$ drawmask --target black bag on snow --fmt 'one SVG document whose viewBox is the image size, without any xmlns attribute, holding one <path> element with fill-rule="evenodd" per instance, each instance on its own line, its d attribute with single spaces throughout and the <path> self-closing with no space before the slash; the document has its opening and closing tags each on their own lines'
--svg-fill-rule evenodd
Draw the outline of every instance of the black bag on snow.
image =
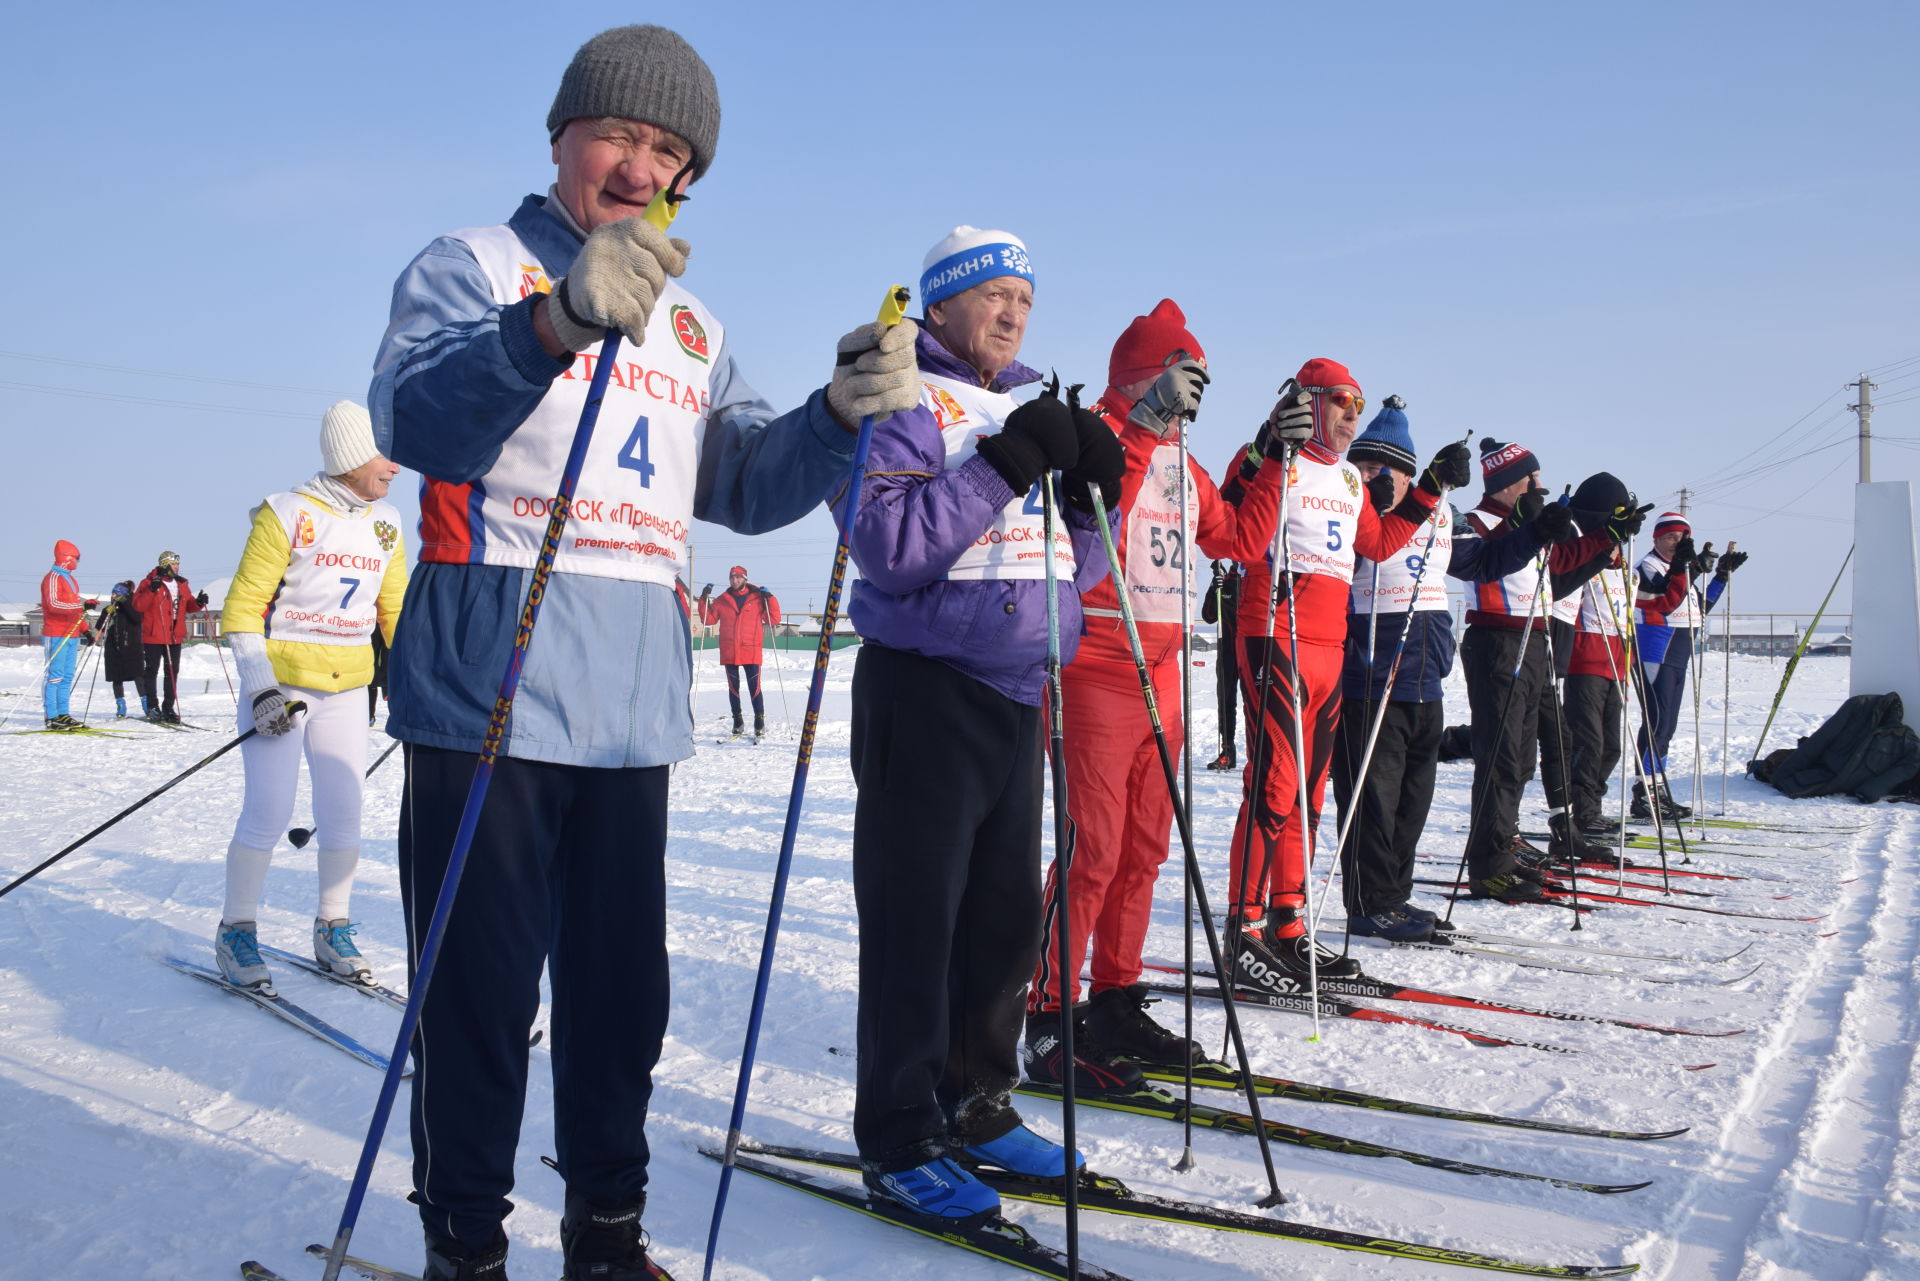
<svg viewBox="0 0 1920 1281">
<path fill-rule="evenodd" d="M 1848 793 L 1867 803 L 1880 800 L 1911 781 L 1920 770 L 1920 737 L 1904 723 L 1902 701 L 1897 693 L 1856 696 L 1847 700 L 1837 713 L 1775 765 L 1769 782 L 1785 795 L 1797 798 Z"/>
</svg>

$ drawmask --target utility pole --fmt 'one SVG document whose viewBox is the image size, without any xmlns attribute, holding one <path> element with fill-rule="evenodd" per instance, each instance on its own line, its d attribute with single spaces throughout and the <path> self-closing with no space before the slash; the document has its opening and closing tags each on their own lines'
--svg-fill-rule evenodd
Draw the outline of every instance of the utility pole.
<svg viewBox="0 0 1920 1281">
<path fill-rule="evenodd" d="M 1847 385 L 1859 388 L 1859 401 L 1847 407 L 1857 413 L 1858 421 L 1859 459 L 1859 481 L 1864 484 L 1870 482 L 1870 467 L 1871 419 L 1872 413 L 1871 392 L 1877 385 L 1869 381 L 1863 371 L 1857 383 Z"/>
<path fill-rule="evenodd" d="M 1678 512 L 1683 516 L 1689 516 L 1690 489 L 1684 487 L 1679 491 L 1678 500 Z"/>
</svg>

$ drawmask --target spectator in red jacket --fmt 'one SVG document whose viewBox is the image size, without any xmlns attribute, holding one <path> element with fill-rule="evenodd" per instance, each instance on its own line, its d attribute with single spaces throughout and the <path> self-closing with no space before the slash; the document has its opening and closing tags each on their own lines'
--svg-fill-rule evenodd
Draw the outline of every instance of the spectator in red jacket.
<svg viewBox="0 0 1920 1281">
<path fill-rule="evenodd" d="M 709 583 L 698 600 L 701 624 L 709 626 L 718 624 L 720 657 L 726 673 L 734 737 L 744 732 L 739 680 L 745 672 L 754 714 L 754 735 L 757 740 L 765 731 L 765 710 L 761 679 L 763 629 L 779 625 L 781 615 L 777 598 L 765 589 L 748 582 L 745 567 L 737 565 L 729 570 L 729 589 L 715 600 Z"/>
<path fill-rule="evenodd" d="M 147 689 L 154 690 L 154 704 L 149 711 L 148 720 L 177 724 L 180 720 L 177 709 L 177 684 L 181 647 L 187 634 L 187 616 L 205 607 L 209 598 L 204 591 L 194 595 L 188 582 L 179 572 L 180 556 L 171 550 L 161 552 L 154 569 L 146 577 L 138 591 Z M 159 687 L 155 679 L 164 667 L 165 675 L 164 691 Z"/>
</svg>

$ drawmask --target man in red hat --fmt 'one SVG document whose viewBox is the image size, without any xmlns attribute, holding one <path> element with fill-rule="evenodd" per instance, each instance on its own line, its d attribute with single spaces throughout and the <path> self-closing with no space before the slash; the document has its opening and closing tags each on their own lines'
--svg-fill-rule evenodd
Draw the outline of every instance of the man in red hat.
<svg viewBox="0 0 1920 1281">
<path fill-rule="evenodd" d="M 763 588 L 748 582 L 745 567 L 736 564 L 729 571 L 729 589 L 716 600 L 708 583 L 698 601 L 701 624 L 708 626 L 718 625 L 719 654 L 726 673 L 734 736 L 739 737 L 744 730 L 739 681 L 744 670 L 754 713 L 754 737 L 756 741 L 765 733 L 765 711 L 761 679 L 762 629 L 777 626 L 781 617 L 777 598 Z"/>
<path fill-rule="evenodd" d="M 1026 1054 L 1028 1076 L 1056 1083 L 1064 1080 L 1061 1016 L 1078 995 L 1078 965 L 1092 943 L 1092 993 L 1083 1030 L 1076 1024 L 1077 1088 L 1086 1091 L 1139 1088 L 1137 1062 L 1180 1067 L 1202 1055 L 1197 1045 L 1160 1027 L 1144 1012 L 1148 999 L 1140 986 L 1142 949 L 1160 867 L 1167 857 L 1174 810 L 1119 606 L 1113 575 L 1084 594 L 1085 633 L 1063 677 L 1068 809 L 1078 835 L 1069 883 L 1072 974 L 1059 972 L 1055 869 L 1047 874 L 1044 942 L 1028 999 Z M 1208 377 L 1204 353 L 1175 302 L 1163 299 L 1148 315 L 1136 317 L 1111 350 L 1108 388 L 1092 411 L 1118 436 L 1126 468 L 1111 500 L 1119 513 L 1117 581 L 1125 582 L 1170 751 L 1181 751 L 1185 729 L 1181 713 L 1182 594 L 1190 590 L 1188 568 L 1196 543 L 1204 556 L 1235 560 L 1261 551 L 1238 546 L 1239 514 L 1224 502 L 1206 471 L 1187 458 L 1181 439 L 1183 424 L 1196 416 Z M 1277 470 L 1263 483 L 1277 489 Z"/>
<path fill-rule="evenodd" d="M 1284 513 L 1255 486 L 1241 503 L 1240 539 L 1251 546 L 1238 611 L 1249 742 L 1246 787 L 1231 846 L 1230 929 L 1241 984 L 1293 991 L 1310 968 L 1329 978 L 1358 975 L 1358 965 L 1313 942 L 1304 910 L 1309 838 L 1316 828 L 1335 739 L 1355 554 L 1379 561 L 1401 550 L 1425 524 L 1446 490 L 1470 480 L 1470 456 L 1460 443 L 1444 447 L 1400 501 L 1383 514 L 1373 510 L 1356 468 L 1342 459 L 1357 434 L 1365 400 L 1353 375 L 1339 362 L 1321 358 L 1308 361 L 1286 388 L 1255 441 L 1253 452 L 1269 460 L 1289 451 Z M 1277 577 L 1273 567 L 1283 554 L 1287 563 Z"/>
</svg>

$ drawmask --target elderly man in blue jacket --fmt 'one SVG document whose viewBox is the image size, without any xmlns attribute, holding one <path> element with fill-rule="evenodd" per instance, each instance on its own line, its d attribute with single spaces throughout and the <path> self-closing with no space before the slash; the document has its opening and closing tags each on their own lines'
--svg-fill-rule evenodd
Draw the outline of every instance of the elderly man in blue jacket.
<svg viewBox="0 0 1920 1281">
<path fill-rule="evenodd" d="M 504 224 L 455 231 L 432 242 L 400 275 L 369 398 L 381 452 L 424 475 L 419 559 L 391 659 L 389 731 L 409 746 L 400 833 L 401 880 L 415 956 L 435 901 L 555 493 L 606 329 L 624 335 L 526 661 L 505 742 L 413 1045 L 414 1194 L 427 1232 L 427 1281 L 504 1278 L 504 1231 L 543 964 L 551 976 L 556 1158 L 567 1188 L 561 1236 L 568 1280 L 631 1281 L 659 1276 L 640 1226 L 647 1181 L 646 1115 L 669 1008 L 664 871 L 669 765 L 692 754 L 686 613 L 675 592 L 695 517 L 754 534 L 798 520 L 845 477 L 859 418 L 915 406 L 914 325 L 866 326 L 843 337 L 831 385 L 781 417 L 743 380 L 720 320 L 679 283 L 690 250 L 638 217 L 657 193 L 696 181 L 712 162 L 720 117 L 709 68 L 677 34 L 656 26 L 623 26 L 589 39 L 567 68 L 547 121 L 558 176 L 545 196 L 528 196 Z"/>
</svg>

